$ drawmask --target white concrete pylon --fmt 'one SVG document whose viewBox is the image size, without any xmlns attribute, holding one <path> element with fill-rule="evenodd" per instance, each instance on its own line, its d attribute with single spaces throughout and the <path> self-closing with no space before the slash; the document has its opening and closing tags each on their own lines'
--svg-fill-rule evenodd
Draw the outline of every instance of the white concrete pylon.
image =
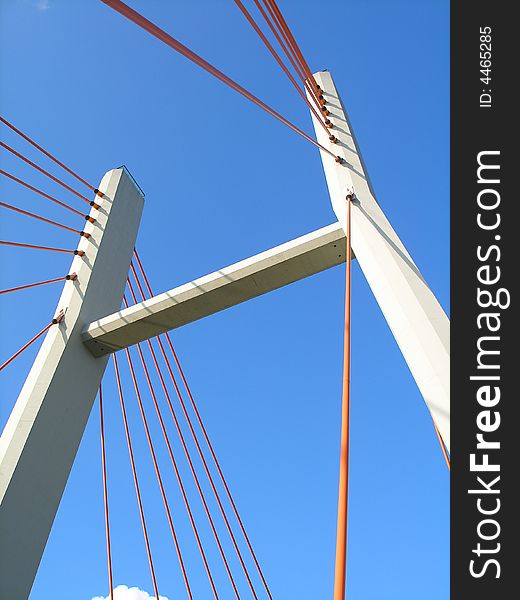
<svg viewBox="0 0 520 600">
<path fill-rule="evenodd" d="M 83 345 L 81 334 L 86 324 L 120 308 L 144 202 L 142 193 L 124 167 L 107 172 L 98 187 L 105 197 L 97 200 L 101 209 L 92 208 L 90 215 L 95 219 L 95 223 L 86 223 L 85 230 L 91 237 L 81 238 L 78 249 L 85 252 L 84 256 L 75 256 L 69 272 L 77 272 L 77 279 L 65 283 L 56 311 L 65 310 L 63 321 L 49 330 L 17 400 L 0 439 L 0 598 L 21 599 L 28 597 L 66 483 L 107 362 L 107 357 L 95 358 Z"/>
<path fill-rule="evenodd" d="M 450 446 L 449 347 L 450 339 L 448 318 L 404 246 L 377 203 L 361 154 L 345 110 L 330 73 L 325 71 L 314 74 L 316 82 L 322 89 L 333 128 L 329 132 L 337 138 L 337 143 L 332 143 L 321 125 L 313 118 L 317 139 L 321 144 L 343 159 L 342 165 L 320 150 L 333 209 L 340 223 L 346 228 L 346 194 L 355 193 L 355 200 L 352 204 L 352 250 L 378 302 L 439 430 L 449 452 Z M 399 411 L 397 401 L 394 408 Z"/>
</svg>

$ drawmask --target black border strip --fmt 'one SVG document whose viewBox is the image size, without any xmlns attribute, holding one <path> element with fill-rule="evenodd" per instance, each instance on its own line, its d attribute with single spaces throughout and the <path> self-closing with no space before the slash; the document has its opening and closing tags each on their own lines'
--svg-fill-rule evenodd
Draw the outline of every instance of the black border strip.
<svg viewBox="0 0 520 600">
<path fill-rule="evenodd" d="M 520 256 L 517 242 L 520 238 L 519 194 L 513 187 L 519 168 L 520 149 L 513 147 L 514 130 L 519 130 L 516 88 L 519 53 L 517 43 L 520 33 L 512 14 L 514 3 L 476 0 L 469 2 L 458 0 L 451 3 L 451 285 L 452 379 L 451 406 L 452 439 L 451 472 L 451 598 L 459 600 L 494 600 L 517 597 L 520 572 L 517 508 L 519 504 L 520 421 L 518 417 L 520 364 L 516 339 L 520 332 L 516 311 L 516 300 L 512 288 L 518 277 Z M 479 433 L 486 446 L 477 447 Z"/>
</svg>

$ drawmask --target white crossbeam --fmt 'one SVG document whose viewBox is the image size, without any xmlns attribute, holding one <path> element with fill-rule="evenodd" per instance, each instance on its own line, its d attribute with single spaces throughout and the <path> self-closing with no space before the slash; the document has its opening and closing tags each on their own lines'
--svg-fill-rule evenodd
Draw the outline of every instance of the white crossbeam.
<svg viewBox="0 0 520 600">
<path fill-rule="evenodd" d="M 99 356 L 121 349 L 184 325 L 337 265 L 345 261 L 346 241 L 342 227 L 339 223 L 335 223 L 173 289 L 92 323 L 86 329 L 83 336 L 86 345 L 94 355 Z"/>
</svg>

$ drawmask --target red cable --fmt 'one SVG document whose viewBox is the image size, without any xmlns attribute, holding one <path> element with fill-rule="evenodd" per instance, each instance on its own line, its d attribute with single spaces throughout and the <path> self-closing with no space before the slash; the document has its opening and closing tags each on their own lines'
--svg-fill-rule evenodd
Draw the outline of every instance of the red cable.
<svg viewBox="0 0 520 600">
<path fill-rule="evenodd" d="M 322 115 L 318 113 L 314 107 L 310 102 L 278 54 L 241 1 L 242 0 L 233 0 L 263 42 L 292 83 L 318 121 L 327 133 L 329 135 L 329 130 L 323 120 Z"/>
<path fill-rule="evenodd" d="M 432 416 L 432 419 L 437 436 L 440 444 L 447 467 L 449 471 L 451 470 L 450 465 L 450 458 L 447 452 L 444 442 L 435 422 Z"/>
<path fill-rule="evenodd" d="M 265 5 L 269 15 L 266 12 L 259 0 L 254 0 L 255 4 L 277 40 L 277 41 L 290 61 L 294 69 L 302 81 L 306 82 L 306 77 L 299 63 L 292 53 L 292 48 L 289 42 L 285 38 L 284 33 L 280 28 L 280 33 L 278 33 L 277 26 L 278 25 L 276 17 L 272 11 L 270 5 L 263 0 L 263 4 Z M 281 34 L 284 38 L 284 41 L 280 36 Z"/>
<path fill-rule="evenodd" d="M 51 328 L 54 323 L 55 325 L 54 320 L 50 323 L 30 340 L 21 348 L 13 355 L 0 366 L 0 372 L 5 368 L 12 362 L 30 346 L 45 333 Z"/>
<path fill-rule="evenodd" d="M 286 43 L 281 38 L 276 28 L 277 20 L 269 5 L 264 2 L 268 11 L 270 16 L 267 15 L 259 0 L 254 0 L 255 4 L 277 40 L 278 43 L 291 63 L 293 68 L 318 107 L 321 109 L 322 102 L 321 104 L 319 97 L 313 87 L 309 84 L 305 73 L 301 68 L 296 57 L 295 58 L 291 52 L 291 48 L 290 41 L 287 48 Z M 283 36 L 283 32 L 280 29 L 280 32 Z"/>
<path fill-rule="evenodd" d="M 149 540 L 145 517 L 143 507 L 134 457 L 132 446 L 126 411 L 117 360 L 116 353 L 114 353 L 113 358 L 122 413 L 128 450 L 131 466 L 138 505 L 144 538 L 148 559 L 155 596 L 158 600 L 159 595 L 155 572 Z"/>
<path fill-rule="evenodd" d="M 104 423 L 103 406 L 102 385 L 100 382 L 99 393 L 100 427 L 101 454 L 102 460 L 103 499 L 104 499 L 105 532 L 106 536 L 107 562 L 107 566 L 109 585 L 109 596 L 110 600 L 114 600 L 113 593 L 113 583 L 112 560 L 111 545 L 109 521 L 109 510 L 108 497 L 107 480 L 106 457 L 105 440 Z"/>
<path fill-rule="evenodd" d="M 161 351 L 174 386 L 185 417 L 189 427 L 210 484 L 234 547 L 254 598 L 258 600 L 258 598 L 235 537 L 231 527 L 218 492 L 214 482 L 194 429 L 172 370 L 161 340 L 157 337 Z M 165 394 L 170 402 L 169 394 L 154 350 L 150 340 L 147 340 L 150 351 Z M 135 268 L 131 263 L 131 267 L 143 300 L 146 300 L 136 273 Z M 130 282 L 129 285 L 134 302 L 138 303 Z"/>
<path fill-rule="evenodd" d="M 181 54 L 216 77 L 223 82 L 257 105 L 324 152 L 336 159 L 336 156 L 328 149 L 323 146 L 276 111 L 270 107 L 247 90 L 195 53 L 140 14 L 119 0 L 101 0 L 106 4 L 133 22 L 138 25 Z"/>
<path fill-rule="evenodd" d="M 9 246 L 25 248 L 42 250 L 47 251 L 51 251 L 61 253 L 66 253 L 83 256 L 85 251 L 83 251 L 64 249 L 53 247 L 44 246 L 22 243 L 14 242 L 10 241 L 0 240 L 0 245 L 5 245 Z"/>
<path fill-rule="evenodd" d="M 0 295 L 8 293 L 22 290 L 35 287 L 53 283 L 65 280 L 72 280 L 76 279 L 76 274 L 66 275 L 66 276 L 48 280 L 43 281 L 16 287 L 8 289 L 0 290 Z"/>
<path fill-rule="evenodd" d="M 217 592 L 201 540 L 189 503 L 182 479 L 176 463 L 171 445 L 160 410 L 158 414 L 161 427 L 163 434 L 174 470 L 188 514 L 189 518 L 197 543 L 214 596 L 216 600 L 219 600 Z M 127 305 L 126 300 L 125 303 Z"/>
<path fill-rule="evenodd" d="M 46 198 L 68 210 L 82 217 L 85 217 L 84 213 L 82 213 L 74 208 L 62 202 L 40 190 L 10 174 L 5 171 L 0 170 L 0 174 L 1 174 L 9 178 L 31 190 Z"/>
<path fill-rule="evenodd" d="M 304 57 L 287 23 L 275 1 L 276 0 L 262 0 L 272 18 L 279 29 L 294 57 L 303 73 L 303 81 L 307 84 L 306 88 L 319 106 L 325 104 L 323 97 L 323 93 L 320 87 L 316 82 L 307 62 Z M 326 120 L 326 124 L 330 125 L 330 120 Z"/>
<path fill-rule="evenodd" d="M 129 350 L 126 348 L 125 350 L 138 403 L 141 416 L 143 423 L 148 444 L 162 498 L 170 528 L 180 565 L 186 589 L 190 600 L 193 598 L 184 563 L 174 524 L 163 483 L 147 420 L 132 360 Z M 147 373 L 145 371 L 149 387 L 153 395 L 153 389 Z M 144 359 L 138 344 L 138 349 L 144 368 Z"/>
<path fill-rule="evenodd" d="M 273 5 L 273 3 L 268 0 L 262 0 L 262 1 L 274 23 L 280 32 L 286 43 L 294 59 L 298 64 L 301 71 L 303 75 L 304 79 L 307 79 L 307 73 L 305 67 L 302 62 L 301 59 L 296 50 L 290 36 L 287 31 L 280 19 L 276 10 Z"/>
<path fill-rule="evenodd" d="M 6 203 L 0 201 L 0 206 L 8 209 L 25 215 L 58 227 L 80 235 L 84 237 L 89 238 L 90 234 L 84 232 L 70 227 L 25 210 Z"/>
<path fill-rule="evenodd" d="M 349 486 L 350 427 L 351 368 L 351 279 L 352 261 L 351 238 L 351 211 L 352 197 L 349 193 L 347 197 L 346 215 L 347 219 L 346 236 L 346 282 L 344 328 L 344 352 L 341 413 L 341 431 L 337 521 L 334 584 L 334 600 L 344 600 L 346 592 L 346 575 L 348 512 Z"/>
<path fill-rule="evenodd" d="M 91 204 L 91 201 L 81 194 L 60 180 L 44 169 L 40 167 L 30 160 L 3 142 L 0 141 L 0 145 L 19 158 L 31 166 L 75 195 L 89 204 Z"/>
<path fill-rule="evenodd" d="M 199 480 L 188 448 L 186 443 L 170 397 L 166 387 L 155 357 L 153 351 L 152 354 L 161 382 L 179 437 L 200 497 L 209 523 L 216 542 L 227 573 L 234 591 L 237 600 L 241 600 L 239 594 L 217 531 L 215 526 Z M 150 389 L 158 417 L 161 423 L 162 418 L 155 394 L 150 386 Z M 135 303 L 137 301 L 130 281 L 128 279 L 129 288 Z M 149 380 L 149 375 L 143 359 L 143 366 L 148 382 Z M 137 344 L 138 348 L 141 346 Z"/>
<path fill-rule="evenodd" d="M 296 41 L 296 40 L 275 0 L 264 0 L 264 4 L 267 2 L 271 7 L 276 17 L 277 22 L 281 30 L 284 31 L 294 52 L 309 80 L 315 89 L 319 89 L 307 62 Z"/>
<path fill-rule="evenodd" d="M 219 600 L 217 592 L 201 540 L 189 503 L 184 485 L 181 478 L 166 429 L 162 415 L 159 410 L 158 414 L 159 420 L 163 434 L 174 470 L 188 514 L 190 521 L 197 543 L 215 599 Z M 126 300 L 125 303 L 127 305 Z"/>
<path fill-rule="evenodd" d="M 234 513 L 250 552 L 265 589 L 270 599 L 272 600 L 272 596 L 265 578 L 235 503 L 214 450 L 198 409 L 176 352 L 171 341 L 169 334 L 166 334 L 166 338 L 171 351 L 189 397 L 191 405 L 197 418 L 198 423 L 202 431 L 207 444 Z M 185 415 L 195 440 L 196 439 L 191 420 L 188 415 L 178 387 L 169 361 L 167 357 L 160 337 L 157 337 L 162 354 L 180 400 Z M 149 295 L 153 297 L 153 293 L 139 256 L 137 250 L 133 250 L 136 258 L 140 271 L 145 282 Z M 134 275 L 139 286 L 139 281 L 134 270 Z M 196 441 L 199 452 L 202 452 L 197 440 Z M 143 299 L 144 297 L 141 287 L 140 289 Z"/>
<path fill-rule="evenodd" d="M 4 118 L 0 116 L 0 121 L 1 121 L 10 128 L 40 151 L 70 174 L 89 188 L 97 194 L 101 196 L 101 192 L 78 175 L 64 164 L 22 132 Z"/>
</svg>

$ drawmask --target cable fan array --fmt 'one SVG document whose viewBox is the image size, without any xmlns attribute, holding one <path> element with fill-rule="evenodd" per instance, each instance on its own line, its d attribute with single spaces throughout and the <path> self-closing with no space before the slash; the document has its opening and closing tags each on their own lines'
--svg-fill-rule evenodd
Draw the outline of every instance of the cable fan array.
<svg viewBox="0 0 520 600">
<path fill-rule="evenodd" d="M 55 206 L 56 215 L 53 219 L 6 201 L 0 201 L 0 207 L 10 214 L 20 215 L 24 218 L 45 224 L 47 233 L 45 244 L 38 244 L 33 240 L 22 239 L 10 240 L 0 239 L 0 245 L 19 250 L 42 251 L 46 253 L 79 255 L 83 256 L 84 252 L 78 249 L 57 247 L 49 244 L 53 242 L 52 231 L 57 228 L 80 237 L 89 238 L 90 234 L 82 230 L 81 223 L 94 222 L 94 217 L 79 210 L 70 204 L 72 200 L 78 204 L 78 199 L 95 209 L 99 208 L 98 204 L 81 193 L 50 172 L 31 160 L 26 155 L 0 140 L 0 147 L 39 174 L 66 190 L 67 196 L 71 194 L 76 198 L 65 201 L 61 200 L 10 172 L 0 169 L 0 175 L 13 184 L 13 189 L 21 187 L 33 194 L 47 209 L 51 206 Z M 89 188 L 98 197 L 101 193 L 26 135 L 5 118 L 0 116 L 1 123 L 42 153 L 55 164 L 64 169 L 81 183 Z M 63 275 L 40 281 L 25 283 L 0 290 L 0 296 L 32 289 L 55 283 L 67 281 L 74 282 L 77 278 L 76 273 L 65 273 Z M 60 313 L 11 356 L 2 362 L 0 369 L 2 371 L 46 333 L 52 326 L 61 323 L 64 314 Z M 65 211 L 74 216 L 75 226 L 70 222 L 64 222 Z M 72 235 L 71 246 L 75 246 Z"/>
<path fill-rule="evenodd" d="M 131 350 L 127 349 L 113 356 L 113 364 L 143 535 L 155 596 L 159 597 L 158 577 L 153 558 L 135 452 L 127 403 L 132 395 L 137 401 L 139 410 L 165 511 L 180 567 L 187 597 L 193 598 L 188 567 L 182 553 L 182 541 L 177 534 L 164 476 L 159 463 L 147 401 L 151 401 L 183 500 L 187 515 L 207 577 L 208 589 L 215 599 L 226 598 L 230 592 L 237 598 L 244 597 L 243 583 L 254 599 L 262 597 L 260 587 L 268 598 L 273 598 L 215 452 L 169 334 L 141 344 Z M 106 456 L 104 407 L 106 402 L 100 386 L 99 395 L 103 488 L 110 595 L 113 596 L 112 554 L 109 515 L 109 487 L 107 479 L 110 461 Z M 153 294 L 139 254 L 135 251 L 123 304 L 128 307 L 128 295 L 135 304 Z M 205 526 L 198 523 L 197 510 L 193 509 L 193 501 L 174 450 L 171 428 L 172 424 L 197 491 L 197 496 L 211 532 L 211 539 L 204 539 Z M 93 221 L 91 217 L 10 173 L 2 171 L 9 180 L 28 189 L 63 210 L 68 209 L 76 217 Z M 20 241 L 1 240 L 2 245 L 21 250 L 41 251 L 82 256 L 82 251 Z M 3 363 L 0 370 L 4 369 L 33 344 L 42 339 L 52 326 L 60 324 L 65 314 L 61 310 L 54 319 Z M 225 533 L 229 538 L 232 550 L 240 565 L 240 573 L 234 573 L 229 552 L 205 491 L 208 483 L 214 503 L 218 508 L 218 517 L 225 526 Z M 215 567 L 208 545 L 215 544 L 228 578 L 230 589 L 218 590 L 222 585 L 214 575 Z M 21 208 L 16 207 L 24 217 L 35 217 L 50 226 L 55 225 L 79 236 L 89 237 L 84 231 Z M 73 189 L 58 178 L 3 142 L 3 147 L 60 186 Z M 67 280 L 74 281 L 76 277 L 74 273 L 57 278 L 2 290 L 3 294 Z M 1 121 L 60 166 L 65 166 L 1 116 Z M 131 377 L 130 387 L 123 383 L 121 361 L 126 361 Z M 190 443 L 195 444 L 197 460 L 203 465 L 203 473 L 197 473 L 197 463 L 190 450 Z M 95 200 L 89 199 L 73 191 L 94 209 L 99 207 Z M 153 383 L 153 372 L 160 382 L 160 389 Z M 101 192 L 89 185 L 96 196 L 102 196 Z M 144 382 L 137 368 L 137 362 L 141 366 Z M 166 401 L 166 408 L 161 406 L 161 401 Z M 189 439 L 183 430 L 187 426 Z"/>
</svg>

